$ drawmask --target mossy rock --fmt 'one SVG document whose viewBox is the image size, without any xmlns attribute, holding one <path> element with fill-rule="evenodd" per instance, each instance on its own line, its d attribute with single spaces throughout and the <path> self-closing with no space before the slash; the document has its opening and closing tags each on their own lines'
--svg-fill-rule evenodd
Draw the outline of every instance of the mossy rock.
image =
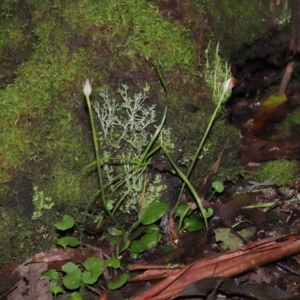
<svg viewBox="0 0 300 300">
<path fill-rule="evenodd" d="M 161 108 L 166 104 L 165 95 L 153 63 L 159 68 L 171 94 L 167 127 L 171 128 L 176 142 L 188 141 L 175 146 L 172 156 L 179 157 L 179 149 L 189 161 L 196 149 L 216 104 L 210 97 L 210 92 L 201 76 L 205 63 L 206 36 L 207 26 L 203 16 L 203 6 L 187 1 L 179 4 L 183 17 L 181 21 L 163 17 L 157 5 L 153 2 L 144 0 L 100 1 L 50 1 L 41 2 L 33 0 L 23 1 L 21 6 L 15 5 L 15 1 L 5 1 L 0 6 L 0 13 L 5 16 L 1 25 L 14 24 L 2 32 L 0 48 L 1 57 L 8 57 L 7 62 L 13 62 L 7 52 L 12 46 L 12 53 L 18 53 L 18 48 L 23 47 L 24 39 L 28 38 L 28 46 L 15 65 L 1 69 L 2 78 L 8 78 L 7 82 L 1 85 L 0 100 L 3 108 L 0 112 L 0 141 L 0 160 L 1 164 L 0 189 L 3 211 L 3 240 L 9 244 L 10 237 L 15 239 L 17 245 L 28 231 L 31 237 L 35 229 L 45 223 L 47 231 L 58 218 L 57 212 L 70 214 L 80 221 L 84 218 L 81 212 L 85 210 L 99 187 L 96 174 L 85 175 L 81 170 L 95 158 L 88 115 L 81 85 L 86 77 L 93 78 L 92 100 L 98 99 L 97 90 L 104 86 L 113 92 L 125 82 L 136 93 L 147 83 L 150 87 L 149 100 L 158 104 L 157 122 L 160 121 Z M 222 121 L 224 114 L 220 114 L 205 145 L 206 149 L 193 177 L 194 183 L 201 185 L 229 136 L 230 141 L 224 155 L 224 168 L 220 168 L 219 179 L 233 179 L 240 169 L 236 156 L 239 139 L 237 133 Z M 33 198 L 33 186 L 55 202 L 51 210 L 44 210 L 41 218 L 34 222 L 31 218 L 34 210 L 33 203 L 28 200 L 30 207 L 23 221 L 22 203 L 12 207 L 14 196 L 19 194 L 18 180 L 25 174 L 31 188 L 25 194 Z M 35 239 L 25 255 L 46 249 L 55 240 L 51 234 L 50 243 L 40 238 L 38 248 Z M 14 254 L 24 250 L 13 248 L 13 255 L 5 248 L 0 249 L 0 254 L 5 265 L 8 261 L 19 261 L 20 257 Z M 195 114 L 184 110 L 189 105 L 202 108 Z M 24 19 L 18 19 L 19 10 L 27 10 Z M 96 203 L 90 210 L 98 212 L 100 204 Z M 21 31 L 25 24 L 30 24 L 26 31 Z M 13 211 L 15 216 L 12 222 Z"/>
</svg>

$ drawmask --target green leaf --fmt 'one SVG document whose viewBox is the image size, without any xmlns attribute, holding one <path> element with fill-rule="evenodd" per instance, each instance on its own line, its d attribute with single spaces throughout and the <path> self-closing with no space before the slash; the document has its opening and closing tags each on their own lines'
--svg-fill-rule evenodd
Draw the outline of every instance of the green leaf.
<svg viewBox="0 0 300 300">
<path fill-rule="evenodd" d="M 218 181 L 214 181 L 212 184 L 212 187 L 216 192 L 221 193 L 224 191 L 224 186 L 222 182 Z"/>
<path fill-rule="evenodd" d="M 68 274 L 71 273 L 75 272 L 80 271 L 79 267 L 75 264 L 71 262 L 67 262 L 69 263 L 65 263 L 62 267 L 62 271 Z"/>
<path fill-rule="evenodd" d="M 62 266 L 62 271 L 64 271 L 67 275 L 64 276 L 63 281 L 64 286 L 69 289 L 76 289 L 80 287 L 82 282 L 81 279 L 81 272 L 78 266 L 70 261 Z"/>
<path fill-rule="evenodd" d="M 159 231 L 155 231 L 155 232 L 148 234 L 146 234 L 140 239 L 142 243 L 143 243 L 147 246 L 147 250 L 148 250 L 156 246 L 161 239 L 162 235 Z"/>
<path fill-rule="evenodd" d="M 93 275 L 91 271 L 87 271 L 85 270 L 82 275 L 82 282 L 89 285 L 94 284 L 98 279 L 98 277 L 94 276 Z"/>
<path fill-rule="evenodd" d="M 144 229 L 144 233 L 148 233 L 148 234 L 159 231 L 159 229 L 157 225 L 156 224 L 152 224 L 148 226 Z"/>
<path fill-rule="evenodd" d="M 120 254 L 121 253 L 127 249 L 128 249 L 128 248 L 130 245 L 131 241 L 130 240 L 126 240 L 123 246 L 120 250 Z"/>
<path fill-rule="evenodd" d="M 68 215 L 64 215 L 62 221 L 60 221 L 53 225 L 59 230 L 66 230 L 72 228 L 74 226 L 75 222 L 74 218 Z"/>
<path fill-rule="evenodd" d="M 53 293 L 55 296 L 60 293 L 63 293 L 63 289 L 59 286 L 55 285 L 56 286 L 52 286 L 49 288 L 49 292 Z"/>
<path fill-rule="evenodd" d="M 155 202 L 148 205 L 138 213 L 139 220 L 142 224 L 147 225 L 151 224 L 155 222 L 161 218 L 167 211 L 169 207 L 166 203 L 161 202 L 157 201 L 159 202 Z"/>
<path fill-rule="evenodd" d="M 110 227 L 109 226 L 108 231 L 112 236 L 120 236 L 122 235 L 122 231 L 119 229 L 115 227 Z"/>
<path fill-rule="evenodd" d="M 130 247 L 130 251 L 134 253 L 141 253 L 147 250 L 147 246 L 142 242 L 139 240 L 134 240 L 133 242 L 132 240 Z"/>
<path fill-rule="evenodd" d="M 59 280 L 59 276 L 57 271 L 53 269 L 49 269 L 51 270 L 48 270 L 43 273 L 42 272 L 42 276 L 49 277 L 51 280 L 50 284 L 51 286 L 55 286 L 57 285 Z"/>
<path fill-rule="evenodd" d="M 67 299 L 69 300 L 82 300 L 82 297 L 80 293 L 78 292 L 74 292 L 70 295 L 72 296 Z"/>
<path fill-rule="evenodd" d="M 85 270 L 82 276 L 82 281 L 87 284 L 92 284 L 96 282 L 101 274 L 102 274 L 102 264 L 100 260 L 98 258 L 94 257 L 89 257 L 83 264 L 84 268 L 85 266 L 86 272 Z"/>
<path fill-rule="evenodd" d="M 108 288 L 112 290 L 118 289 L 119 288 L 125 284 L 129 278 L 130 276 L 127 274 L 122 274 L 118 279 L 117 281 L 111 282 L 108 284 Z"/>
<path fill-rule="evenodd" d="M 195 216 L 196 215 L 192 215 L 190 216 L 185 218 L 184 221 L 184 227 L 183 229 L 188 231 L 191 232 L 197 231 L 203 229 L 205 226 L 204 221 L 200 219 Z"/>
<path fill-rule="evenodd" d="M 211 208 L 209 207 L 206 211 L 204 208 L 205 217 L 204 215 L 205 219 L 206 219 L 210 218 L 214 213 L 214 212 L 213 208 Z"/>
<path fill-rule="evenodd" d="M 186 204 L 182 204 L 178 206 L 175 212 L 175 215 L 179 217 L 181 217 L 186 211 L 187 209 L 188 211 L 188 205 Z"/>
<path fill-rule="evenodd" d="M 140 253 L 150 249 L 156 246 L 161 239 L 162 236 L 160 232 L 158 231 L 154 231 L 154 232 L 149 234 L 145 234 L 141 239 L 136 241 L 132 241 L 130 248 L 130 250 L 131 252 Z"/>
<path fill-rule="evenodd" d="M 116 244 L 121 242 L 122 240 L 122 238 L 118 236 L 110 236 L 106 238 L 108 239 L 107 240 L 111 243 Z"/>
<path fill-rule="evenodd" d="M 63 247 L 64 248 L 68 247 L 66 246 L 74 247 L 78 246 L 80 243 L 78 239 L 74 237 L 64 237 L 62 238 L 61 238 L 57 240 L 57 244 Z"/>
<path fill-rule="evenodd" d="M 273 106 L 278 105 L 287 101 L 287 98 L 285 94 L 271 94 L 264 102 L 263 100 L 262 106 L 266 107 L 267 106 Z"/>
<path fill-rule="evenodd" d="M 118 257 L 115 257 L 111 258 L 107 259 L 106 258 L 105 263 L 107 267 L 112 267 L 116 269 L 120 267 L 121 264 L 120 259 L 116 258 Z"/>
</svg>

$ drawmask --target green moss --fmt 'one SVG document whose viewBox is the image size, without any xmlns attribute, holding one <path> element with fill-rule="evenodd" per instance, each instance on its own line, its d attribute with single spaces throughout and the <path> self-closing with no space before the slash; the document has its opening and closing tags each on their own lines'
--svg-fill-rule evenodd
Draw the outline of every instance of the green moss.
<svg viewBox="0 0 300 300">
<path fill-rule="evenodd" d="M 157 6 L 145 0 L 136 1 L 130 0 L 112 1 L 107 0 L 99 2 L 98 1 L 87 4 L 69 6 L 64 12 L 68 20 L 73 20 L 75 27 L 79 22 L 83 26 L 99 26 L 103 32 L 99 31 L 90 30 L 93 39 L 100 38 L 106 40 L 109 46 L 111 46 L 122 55 L 133 58 L 137 55 L 141 55 L 146 58 L 160 63 L 165 70 L 169 70 L 178 65 L 189 70 L 193 70 L 196 63 L 194 55 L 193 45 L 188 32 L 182 27 L 173 23 L 171 20 L 165 19 L 161 16 Z"/>
<path fill-rule="evenodd" d="M 297 109 L 293 111 L 288 117 L 288 119 L 291 123 L 296 124 L 300 124 L 300 109 Z"/>
<path fill-rule="evenodd" d="M 20 263 L 37 253 L 44 251 L 53 247 L 56 239 L 56 233 L 52 224 L 53 220 L 53 216 L 46 213 L 43 217 L 43 221 L 32 221 L 30 217 L 23 214 L 17 213 L 15 208 L 13 209 L 2 209 L 0 215 L 1 226 L 0 237 L 1 241 L 0 248 L 1 261 L 0 262 L 0 267 L 4 267 L 13 263 Z"/>
<path fill-rule="evenodd" d="M 284 159 L 281 159 L 273 161 L 267 162 L 261 165 L 255 172 L 251 173 L 251 176 L 255 176 L 256 180 L 263 181 L 270 179 L 272 179 L 277 186 L 281 186 L 290 184 L 294 177 L 297 169 L 299 167 L 297 161 L 291 161 Z"/>
<path fill-rule="evenodd" d="M 296 109 L 281 123 L 284 129 L 288 132 L 292 129 L 293 125 L 299 125 L 300 123 L 300 109 Z"/>
</svg>

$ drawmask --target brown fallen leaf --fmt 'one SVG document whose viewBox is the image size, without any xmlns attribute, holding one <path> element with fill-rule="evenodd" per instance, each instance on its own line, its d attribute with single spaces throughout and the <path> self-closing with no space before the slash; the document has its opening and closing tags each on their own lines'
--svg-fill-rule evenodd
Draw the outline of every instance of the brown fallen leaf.
<svg viewBox="0 0 300 300">
<path fill-rule="evenodd" d="M 7 300 L 33 300 L 31 299 L 40 300 L 52 300 L 52 295 L 49 291 L 50 283 L 50 278 L 42 277 L 41 279 L 41 274 L 47 270 L 47 263 L 32 263 L 34 264 L 27 265 L 23 264 L 18 266 L 17 270 L 20 274 L 20 278 L 14 290 L 7 294 Z"/>
<path fill-rule="evenodd" d="M 61 266 L 67 261 L 71 261 L 75 263 L 82 263 L 86 258 L 97 255 L 96 251 L 90 248 L 81 249 L 79 248 L 71 248 L 61 249 L 55 248 L 44 252 L 38 253 L 24 263 L 17 266 L 15 265 L 0 270 L 0 283 L 4 286 L 0 291 L 0 295 L 1 297 L 6 295 L 6 300 L 29 300 L 33 299 L 38 300 L 52 300 L 52 295 L 48 292 L 50 279 L 45 277 L 41 277 L 41 274 L 47 270 L 52 269 L 59 271 L 61 270 Z M 5 283 L 10 279 L 9 284 Z"/>
<path fill-rule="evenodd" d="M 29 264 L 33 263 L 42 262 L 48 263 L 48 269 L 50 269 L 61 270 L 61 266 L 67 261 L 71 261 L 76 264 L 77 263 L 83 263 L 84 260 L 92 256 L 95 256 L 95 251 L 89 248 L 83 248 L 85 249 L 77 248 L 53 248 L 51 249 L 37 254 L 32 257 L 32 258 L 25 262 L 25 264 Z"/>
</svg>

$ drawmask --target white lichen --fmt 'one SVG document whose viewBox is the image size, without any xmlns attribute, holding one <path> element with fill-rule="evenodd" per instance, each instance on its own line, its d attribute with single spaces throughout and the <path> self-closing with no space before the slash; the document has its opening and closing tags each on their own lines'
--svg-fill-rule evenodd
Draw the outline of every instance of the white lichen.
<svg viewBox="0 0 300 300">
<path fill-rule="evenodd" d="M 108 195 L 112 194 L 107 203 L 108 209 L 112 210 L 116 208 L 124 213 L 129 213 L 133 210 L 138 210 L 139 204 L 143 190 L 143 177 L 146 167 L 136 168 L 135 164 L 127 161 L 140 158 L 146 146 L 149 142 L 151 138 L 147 128 L 150 124 L 155 123 L 155 105 L 147 105 L 146 101 L 148 98 L 146 94 L 149 87 L 145 87 L 142 92 L 130 96 L 128 92 L 129 89 L 127 85 L 123 85 L 117 91 L 121 99 L 118 101 L 110 96 L 107 90 L 102 90 L 100 93 L 101 100 L 93 103 L 93 107 L 98 118 L 101 129 L 99 133 L 99 140 L 104 158 L 120 157 L 124 158 L 124 162 L 119 160 L 114 163 L 109 160 L 102 166 L 106 183 L 108 186 Z M 119 174 L 123 174 L 119 180 L 113 181 Z M 121 180 L 123 181 L 121 186 L 117 188 Z"/>
<path fill-rule="evenodd" d="M 206 57 L 206 62 L 205 69 L 203 75 L 205 82 L 210 89 L 212 93 L 212 98 L 215 104 L 219 102 L 224 90 L 224 84 L 230 76 L 230 67 L 227 62 L 224 62 L 221 58 L 219 51 L 219 45 L 218 43 L 213 54 L 211 47 L 211 43 L 210 43 L 205 51 Z"/>
</svg>

